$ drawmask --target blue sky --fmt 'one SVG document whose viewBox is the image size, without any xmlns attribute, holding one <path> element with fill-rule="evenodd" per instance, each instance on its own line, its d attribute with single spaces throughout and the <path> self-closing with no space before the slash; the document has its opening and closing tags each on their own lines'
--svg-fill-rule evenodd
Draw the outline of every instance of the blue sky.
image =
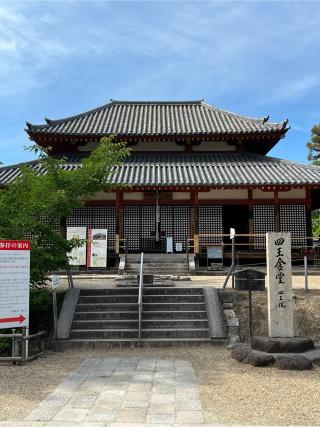
<svg viewBox="0 0 320 427">
<path fill-rule="evenodd" d="M 26 120 L 36 124 L 43 123 L 43 117 L 55 119 L 79 113 L 106 103 L 110 98 L 124 100 L 182 100 L 205 99 L 208 103 L 245 115 L 260 117 L 270 114 L 270 121 L 281 121 L 288 117 L 291 130 L 270 154 L 274 156 L 305 162 L 307 157 L 306 143 L 309 139 L 311 126 L 320 122 L 320 1 L 314 1 L 160 1 L 26 1 L 0 1 L 0 161 L 9 164 L 31 159 L 33 155 L 22 148 L 30 143 L 24 130 Z"/>
</svg>

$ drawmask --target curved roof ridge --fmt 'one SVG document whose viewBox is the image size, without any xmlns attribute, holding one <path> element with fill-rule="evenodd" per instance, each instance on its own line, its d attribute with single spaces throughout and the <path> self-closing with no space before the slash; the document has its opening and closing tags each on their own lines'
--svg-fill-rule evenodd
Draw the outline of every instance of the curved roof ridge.
<svg viewBox="0 0 320 427">
<path fill-rule="evenodd" d="M 103 105 L 78 114 L 66 117 L 61 119 L 57 119 L 53 120 L 48 118 L 44 118 L 47 123 L 48 124 L 38 125 L 33 125 L 28 122 L 26 122 L 28 126 L 39 128 L 39 127 L 43 128 L 51 125 L 55 125 L 61 123 L 79 118 L 92 114 L 98 111 L 100 111 L 111 106 L 113 102 L 109 102 L 109 103 Z"/>
<path fill-rule="evenodd" d="M 141 105 L 190 105 L 194 104 L 201 105 L 203 101 L 203 99 L 199 100 L 177 101 L 150 101 L 134 100 L 130 101 L 126 100 L 118 100 L 110 99 L 110 102 L 114 104 L 120 104 Z"/>
<path fill-rule="evenodd" d="M 25 162 L 21 162 L 8 165 L 0 165 L 0 172 L 4 170 L 10 169 L 13 168 L 17 168 L 21 166 L 26 166 L 34 164 L 37 164 L 39 161 L 39 159 L 34 159 L 36 160 L 33 160 Z"/>
<path fill-rule="evenodd" d="M 243 115 L 229 111 L 208 103 L 206 102 L 202 102 L 202 105 L 207 108 L 216 111 L 241 119 L 253 122 L 259 122 L 259 123 L 272 126 L 273 125 L 285 124 L 285 126 L 288 122 L 288 119 L 286 119 L 281 122 L 268 122 L 269 118 L 269 115 L 259 118 L 252 117 Z"/>
</svg>

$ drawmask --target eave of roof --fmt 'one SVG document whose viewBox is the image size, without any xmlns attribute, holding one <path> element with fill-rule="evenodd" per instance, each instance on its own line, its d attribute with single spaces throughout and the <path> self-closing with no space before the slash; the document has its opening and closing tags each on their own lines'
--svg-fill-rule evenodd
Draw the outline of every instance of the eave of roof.
<svg viewBox="0 0 320 427">
<path fill-rule="evenodd" d="M 192 186 L 197 187 L 247 187 L 258 188 L 264 186 L 309 186 L 320 187 L 320 166 L 307 165 L 251 153 L 242 152 L 242 153 L 174 153 L 160 154 L 156 153 L 140 154 L 136 153 L 131 155 L 122 165 L 113 167 L 108 178 L 110 183 L 116 185 L 125 185 L 135 187 L 167 187 L 171 186 L 184 188 Z M 0 168 L 0 185 L 5 186 L 14 181 L 20 174 L 21 165 L 8 166 Z M 74 154 L 61 166 L 66 170 L 72 170 L 79 166 L 81 160 L 86 154 Z M 31 167 L 36 168 L 40 174 L 46 170 L 36 161 L 28 163 Z"/>
</svg>

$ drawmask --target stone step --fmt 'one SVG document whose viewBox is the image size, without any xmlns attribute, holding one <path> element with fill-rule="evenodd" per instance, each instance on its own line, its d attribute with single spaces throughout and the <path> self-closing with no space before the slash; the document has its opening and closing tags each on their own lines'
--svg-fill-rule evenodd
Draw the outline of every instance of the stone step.
<svg viewBox="0 0 320 427">
<path fill-rule="evenodd" d="M 209 328 L 187 328 L 183 329 L 179 328 L 174 329 L 172 328 L 156 328 L 152 329 L 146 329 L 141 331 L 142 338 L 170 338 L 168 339 L 175 338 L 209 338 Z"/>
<path fill-rule="evenodd" d="M 223 340 L 212 340 L 208 338 L 146 338 L 142 339 L 140 343 L 138 339 L 129 339 L 122 338 L 118 339 L 71 339 L 64 341 L 60 341 L 61 348 L 66 349 L 75 348 L 79 349 L 90 348 L 97 349 L 95 348 L 106 349 L 110 348 L 135 347 L 139 345 L 143 347 L 166 347 L 170 346 L 189 347 L 202 346 L 221 345 L 226 342 Z"/>
<path fill-rule="evenodd" d="M 125 320 L 121 319 L 109 320 L 96 319 L 90 320 L 74 320 L 72 324 L 72 330 L 84 330 L 93 329 L 97 330 L 100 329 L 108 330 L 119 329 L 138 329 L 139 325 L 139 319 L 129 320 L 125 319 Z"/>
<path fill-rule="evenodd" d="M 119 328 L 117 329 L 71 329 L 70 336 L 71 339 L 77 338 L 80 339 L 127 339 L 138 338 L 138 328 Z"/>
<path fill-rule="evenodd" d="M 171 267 L 153 266 L 148 266 L 143 269 L 143 273 L 146 274 L 157 274 L 161 275 L 162 274 L 180 274 L 187 275 L 188 273 L 188 268 L 184 266 L 182 267 L 177 267 L 169 266 Z M 139 274 L 140 270 L 139 266 L 136 267 L 134 266 L 130 267 L 126 267 L 124 271 L 128 274 Z"/>
<path fill-rule="evenodd" d="M 143 291 L 144 296 L 149 295 L 181 295 L 179 294 L 186 295 L 188 294 L 193 295 L 203 295 L 203 291 L 202 288 L 191 287 L 174 287 L 176 286 L 171 287 L 149 286 L 144 286 Z"/>
<path fill-rule="evenodd" d="M 184 295 L 183 294 L 177 295 L 171 294 L 163 295 L 157 294 L 159 295 L 152 295 L 144 294 L 143 297 L 143 303 L 190 303 L 204 303 L 204 296 L 202 295 L 192 295 L 194 294 Z"/>
<path fill-rule="evenodd" d="M 175 319 L 179 320 L 180 319 L 189 319 L 187 320 L 196 319 L 207 319 L 207 313 L 205 310 L 191 311 L 192 310 L 186 311 L 175 311 L 171 310 L 167 311 L 161 310 L 163 311 L 144 311 L 143 314 L 143 319 L 146 320 L 169 319 L 167 320 Z"/>
<path fill-rule="evenodd" d="M 199 311 L 197 310 L 205 311 L 206 309 L 205 304 L 203 303 L 143 303 L 143 310 L 146 311 L 181 311 Z"/>
<path fill-rule="evenodd" d="M 148 331 L 154 329 L 197 329 L 201 328 L 206 329 L 208 328 L 208 323 L 207 319 L 149 319 L 147 320 L 143 318 L 142 323 L 142 330 Z"/>
<path fill-rule="evenodd" d="M 120 295 L 122 296 L 116 295 L 98 295 L 82 296 L 81 293 L 78 302 L 80 304 L 101 304 L 108 303 L 106 304 L 115 303 L 126 303 L 137 304 L 138 300 L 138 295 Z"/>
<path fill-rule="evenodd" d="M 166 261 L 173 262 L 181 260 L 186 260 L 186 254 L 184 253 L 170 254 L 161 253 L 151 254 L 144 253 L 144 263 L 153 260 L 157 262 L 162 261 Z M 140 263 L 141 259 L 141 255 L 139 254 L 128 254 L 127 259 L 130 262 L 134 261 Z"/>
<path fill-rule="evenodd" d="M 138 329 L 124 329 L 119 328 L 117 329 L 72 329 L 70 335 L 70 339 L 115 339 L 123 338 L 126 339 L 138 338 Z M 167 339 L 176 338 L 209 338 L 209 329 L 207 328 L 171 329 L 173 328 L 156 328 L 154 329 L 141 330 L 142 338 L 169 338 Z"/>
<path fill-rule="evenodd" d="M 138 304 L 137 306 L 137 302 L 135 303 L 125 303 L 119 302 L 117 303 L 101 303 L 97 304 L 87 303 L 78 303 L 76 310 L 76 312 L 81 312 L 90 311 L 88 312 L 97 311 L 117 311 L 115 312 L 122 311 L 132 311 L 137 310 Z"/>
<path fill-rule="evenodd" d="M 99 289 L 91 288 L 85 289 L 81 289 L 80 294 L 82 296 L 103 295 L 117 295 L 121 297 L 123 295 L 138 295 L 139 291 L 138 283 L 134 285 L 136 286 L 124 287 L 116 287 Z"/>
<path fill-rule="evenodd" d="M 123 320 L 132 320 L 134 321 L 138 319 L 139 314 L 138 309 L 135 311 L 131 310 L 131 311 L 127 310 L 127 311 L 103 311 L 81 312 L 75 312 L 74 319 L 75 321 L 80 320 L 118 320 L 116 319 Z"/>
</svg>

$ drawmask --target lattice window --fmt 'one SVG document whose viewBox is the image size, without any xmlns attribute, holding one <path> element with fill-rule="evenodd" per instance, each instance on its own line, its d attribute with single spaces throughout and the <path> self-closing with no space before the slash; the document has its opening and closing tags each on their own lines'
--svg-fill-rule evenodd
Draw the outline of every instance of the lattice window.
<svg viewBox="0 0 320 427">
<path fill-rule="evenodd" d="M 253 234 L 264 234 L 268 232 L 272 232 L 275 231 L 275 209 L 274 205 L 253 205 Z M 257 236 L 258 237 L 254 237 L 254 249 L 266 249 L 266 238 Z"/>
<path fill-rule="evenodd" d="M 190 237 L 190 206 L 178 205 L 173 207 L 173 236 L 174 250 L 176 243 L 181 242 L 183 250 L 184 252 L 186 248 L 186 239 Z"/>
<path fill-rule="evenodd" d="M 99 228 L 108 230 L 108 247 L 113 250 L 115 246 L 116 220 L 116 209 L 114 205 L 89 205 L 73 209 L 73 214 L 66 219 L 66 227 L 76 227 Z"/>
<path fill-rule="evenodd" d="M 198 205 L 198 230 L 199 234 L 223 234 L 222 205 Z M 204 237 L 200 238 L 200 245 L 217 244 L 222 244 L 222 237 Z"/>
<path fill-rule="evenodd" d="M 173 217 L 174 215 L 173 206 L 165 206 L 161 205 L 160 208 L 160 215 L 161 231 L 165 232 L 165 236 L 172 236 L 173 238 L 173 221 L 174 223 Z"/>
<path fill-rule="evenodd" d="M 292 246 L 302 246 L 306 245 L 306 240 L 304 239 L 306 236 L 306 205 L 280 205 L 280 230 L 283 232 L 291 232 Z"/>
</svg>

